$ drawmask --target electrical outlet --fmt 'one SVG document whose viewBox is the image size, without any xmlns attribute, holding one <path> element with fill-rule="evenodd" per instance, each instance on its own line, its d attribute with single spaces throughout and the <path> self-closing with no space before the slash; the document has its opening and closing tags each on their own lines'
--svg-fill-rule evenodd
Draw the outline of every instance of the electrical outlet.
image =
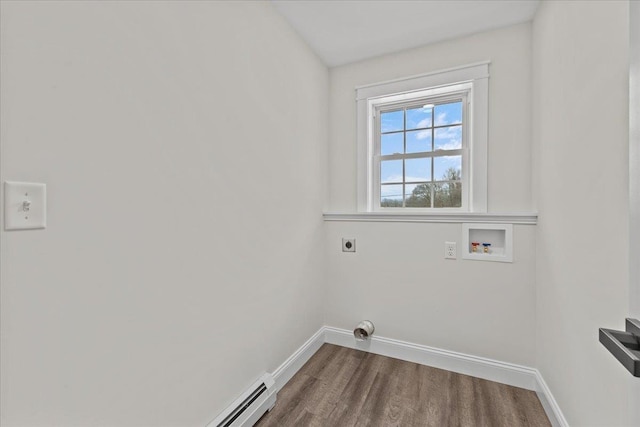
<svg viewBox="0 0 640 427">
<path fill-rule="evenodd" d="M 342 241 L 342 251 L 345 252 L 356 252 L 356 240 L 352 238 L 352 239 L 343 238 Z"/>
<path fill-rule="evenodd" d="M 445 259 L 457 259 L 457 257 L 456 242 L 445 242 Z"/>
</svg>

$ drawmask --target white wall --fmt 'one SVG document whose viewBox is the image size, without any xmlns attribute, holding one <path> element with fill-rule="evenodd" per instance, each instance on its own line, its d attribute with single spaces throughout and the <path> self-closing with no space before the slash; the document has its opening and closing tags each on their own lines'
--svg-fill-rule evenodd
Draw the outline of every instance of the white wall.
<svg viewBox="0 0 640 427">
<path fill-rule="evenodd" d="M 456 241 L 461 245 L 461 224 L 372 223 L 328 222 L 326 226 L 327 268 L 327 325 L 351 329 L 363 317 L 373 320 L 379 335 L 530 366 L 535 363 L 535 343 L 533 339 L 535 327 L 535 226 L 514 226 L 514 264 L 444 259 L 444 241 Z M 531 24 L 523 24 L 448 41 L 331 69 L 329 172 L 330 181 L 329 206 L 332 211 L 356 211 L 356 166 L 355 87 L 362 85 L 483 61 L 490 60 L 489 185 L 489 210 L 493 212 L 529 212 L 532 206 L 530 153 L 531 39 Z M 341 252 L 341 237 L 357 238 L 356 254 Z"/>
<path fill-rule="evenodd" d="M 628 312 L 628 116 L 628 2 L 592 1 L 542 2 L 535 18 L 533 27 L 534 129 L 536 192 L 539 214 L 537 230 L 537 365 L 569 422 L 573 426 L 612 426 L 631 425 L 627 410 L 630 394 L 627 386 L 633 378 L 598 341 L 598 327 L 624 329 L 624 319 Z"/>
<path fill-rule="evenodd" d="M 490 60 L 489 98 L 488 187 L 488 208 L 490 212 L 514 212 L 530 211 L 532 206 L 530 146 L 531 122 L 530 98 L 531 94 L 531 52 L 530 23 L 518 25 L 413 49 L 331 69 L 329 164 L 329 209 L 335 211 L 356 211 L 356 128 L 355 87 L 449 68 L 481 61 Z"/>
<path fill-rule="evenodd" d="M 1 422 L 3 426 L 199 426 L 203 426 L 264 371 L 272 371 L 322 325 L 323 243 L 321 212 L 325 193 L 328 71 L 266 2 L 1 2 L 2 179 L 46 182 L 49 196 L 48 229 L 39 231 L 2 232 L 1 345 Z"/>
<path fill-rule="evenodd" d="M 629 108 L 630 130 L 630 174 L 629 178 L 630 192 L 630 228 L 629 232 L 630 248 L 630 260 L 640 260 L 640 2 L 630 2 L 630 44 L 629 48 L 630 56 L 630 99 Z M 636 262 L 630 262 L 630 317 L 640 319 L 640 264 Z M 630 395 L 631 402 L 640 402 L 640 381 L 632 379 Z M 640 404 L 630 404 L 630 409 L 632 424 L 640 425 Z"/>
<path fill-rule="evenodd" d="M 630 44 L 629 48 L 630 56 L 630 95 L 629 110 L 630 132 L 629 162 L 630 170 L 629 182 L 630 188 L 630 256 L 634 259 L 640 258 L 640 2 L 630 2 Z M 631 315 L 640 319 L 640 263 L 630 263 L 630 309 Z"/>
<path fill-rule="evenodd" d="M 369 223 L 332 222 L 327 224 L 326 244 L 328 269 L 327 276 L 328 298 L 326 313 L 328 325 L 352 330 L 360 319 L 370 319 L 375 323 L 376 335 L 534 367 L 535 359 L 534 325 L 535 293 L 534 285 L 535 263 L 534 226 L 514 226 L 514 263 L 485 262 L 444 259 L 444 241 L 457 241 L 460 247 L 461 224 Z M 341 248 L 341 237 L 355 237 L 357 253 L 342 253 Z"/>
</svg>

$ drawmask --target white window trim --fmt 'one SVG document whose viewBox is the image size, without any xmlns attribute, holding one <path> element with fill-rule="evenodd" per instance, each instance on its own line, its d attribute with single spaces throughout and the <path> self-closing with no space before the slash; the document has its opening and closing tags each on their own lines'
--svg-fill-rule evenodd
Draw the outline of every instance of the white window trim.
<svg viewBox="0 0 640 427">
<path fill-rule="evenodd" d="M 471 84 L 470 96 L 474 98 L 469 109 L 467 128 L 470 133 L 472 142 L 468 148 L 468 164 L 469 188 L 467 212 L 487 212 L 487 151 L 488 129 L 488 95 L 489 61 L 454 68 L 370 85 L 356 87 L 357 125 L 357 202 L 358 212 L 368 212 L 381 211 L 374 206 L 376 201 L 375 176 L 374 158 L 376 145 L 374 136 L 371 109 L 375 107 L 376 99 L 384 98 L 389 101 L 392 95 L 399 100 L 406 99 L 428 88 L 433 94 L 437 94 L 438 88 L 458 84 Z M 436 208 L 439 213 L 459 213 L 461 209 L 446 209 Z"/>
<path fill-rule="evenodd" d="M 396 212 L 392 213 L 384 212 L 365 212 L 361 213 L 343 212 L 327 212 L 323 213 L 323 221 L 351 222 L 404 222 L 427 223 L 491 223 L 506 224 L 504 223 L 527 225 L 536 225 L 538 216 L 536 212 L 522 213 L 469 213 L 465 212 L 449 213 L 443 213 L 439 211 L 427 213 L 417 213 L 410 211 L 408 212 Z"/>
</svg>

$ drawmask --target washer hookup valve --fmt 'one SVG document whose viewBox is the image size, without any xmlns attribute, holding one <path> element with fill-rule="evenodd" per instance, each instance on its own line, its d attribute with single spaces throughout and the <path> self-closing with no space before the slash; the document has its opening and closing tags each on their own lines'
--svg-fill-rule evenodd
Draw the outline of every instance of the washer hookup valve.
<svg viewBox="0 0 640 427">
<path fill-rule="evenodd" d="M 477 252 L 478 246 L 481 244 L 478 242 L 473 242 L 471 243 L 472 247 L 472 252 L 475 253 Z"/>
<path fill-rule="evenodd" d="M 489 243 L 482 243 L 483 248 L 484 246 L 483 252 L 485 253 L 489 253 L 489 247 L 492 245 Z"/>
</svg>

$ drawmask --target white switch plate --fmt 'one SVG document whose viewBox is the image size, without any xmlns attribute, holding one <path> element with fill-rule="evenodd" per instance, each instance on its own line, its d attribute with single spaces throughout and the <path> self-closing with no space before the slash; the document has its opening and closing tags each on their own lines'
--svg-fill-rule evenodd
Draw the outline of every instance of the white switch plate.
<svg viewBox="0 0 640 427">
<path fill-rule="evenodd" d="M 41 183 L 10 182 L 6 181 L 4 187 L 5 217 L 5 230 L 38 229 L 46 228 L 46 185 Z"/>
</svg>

